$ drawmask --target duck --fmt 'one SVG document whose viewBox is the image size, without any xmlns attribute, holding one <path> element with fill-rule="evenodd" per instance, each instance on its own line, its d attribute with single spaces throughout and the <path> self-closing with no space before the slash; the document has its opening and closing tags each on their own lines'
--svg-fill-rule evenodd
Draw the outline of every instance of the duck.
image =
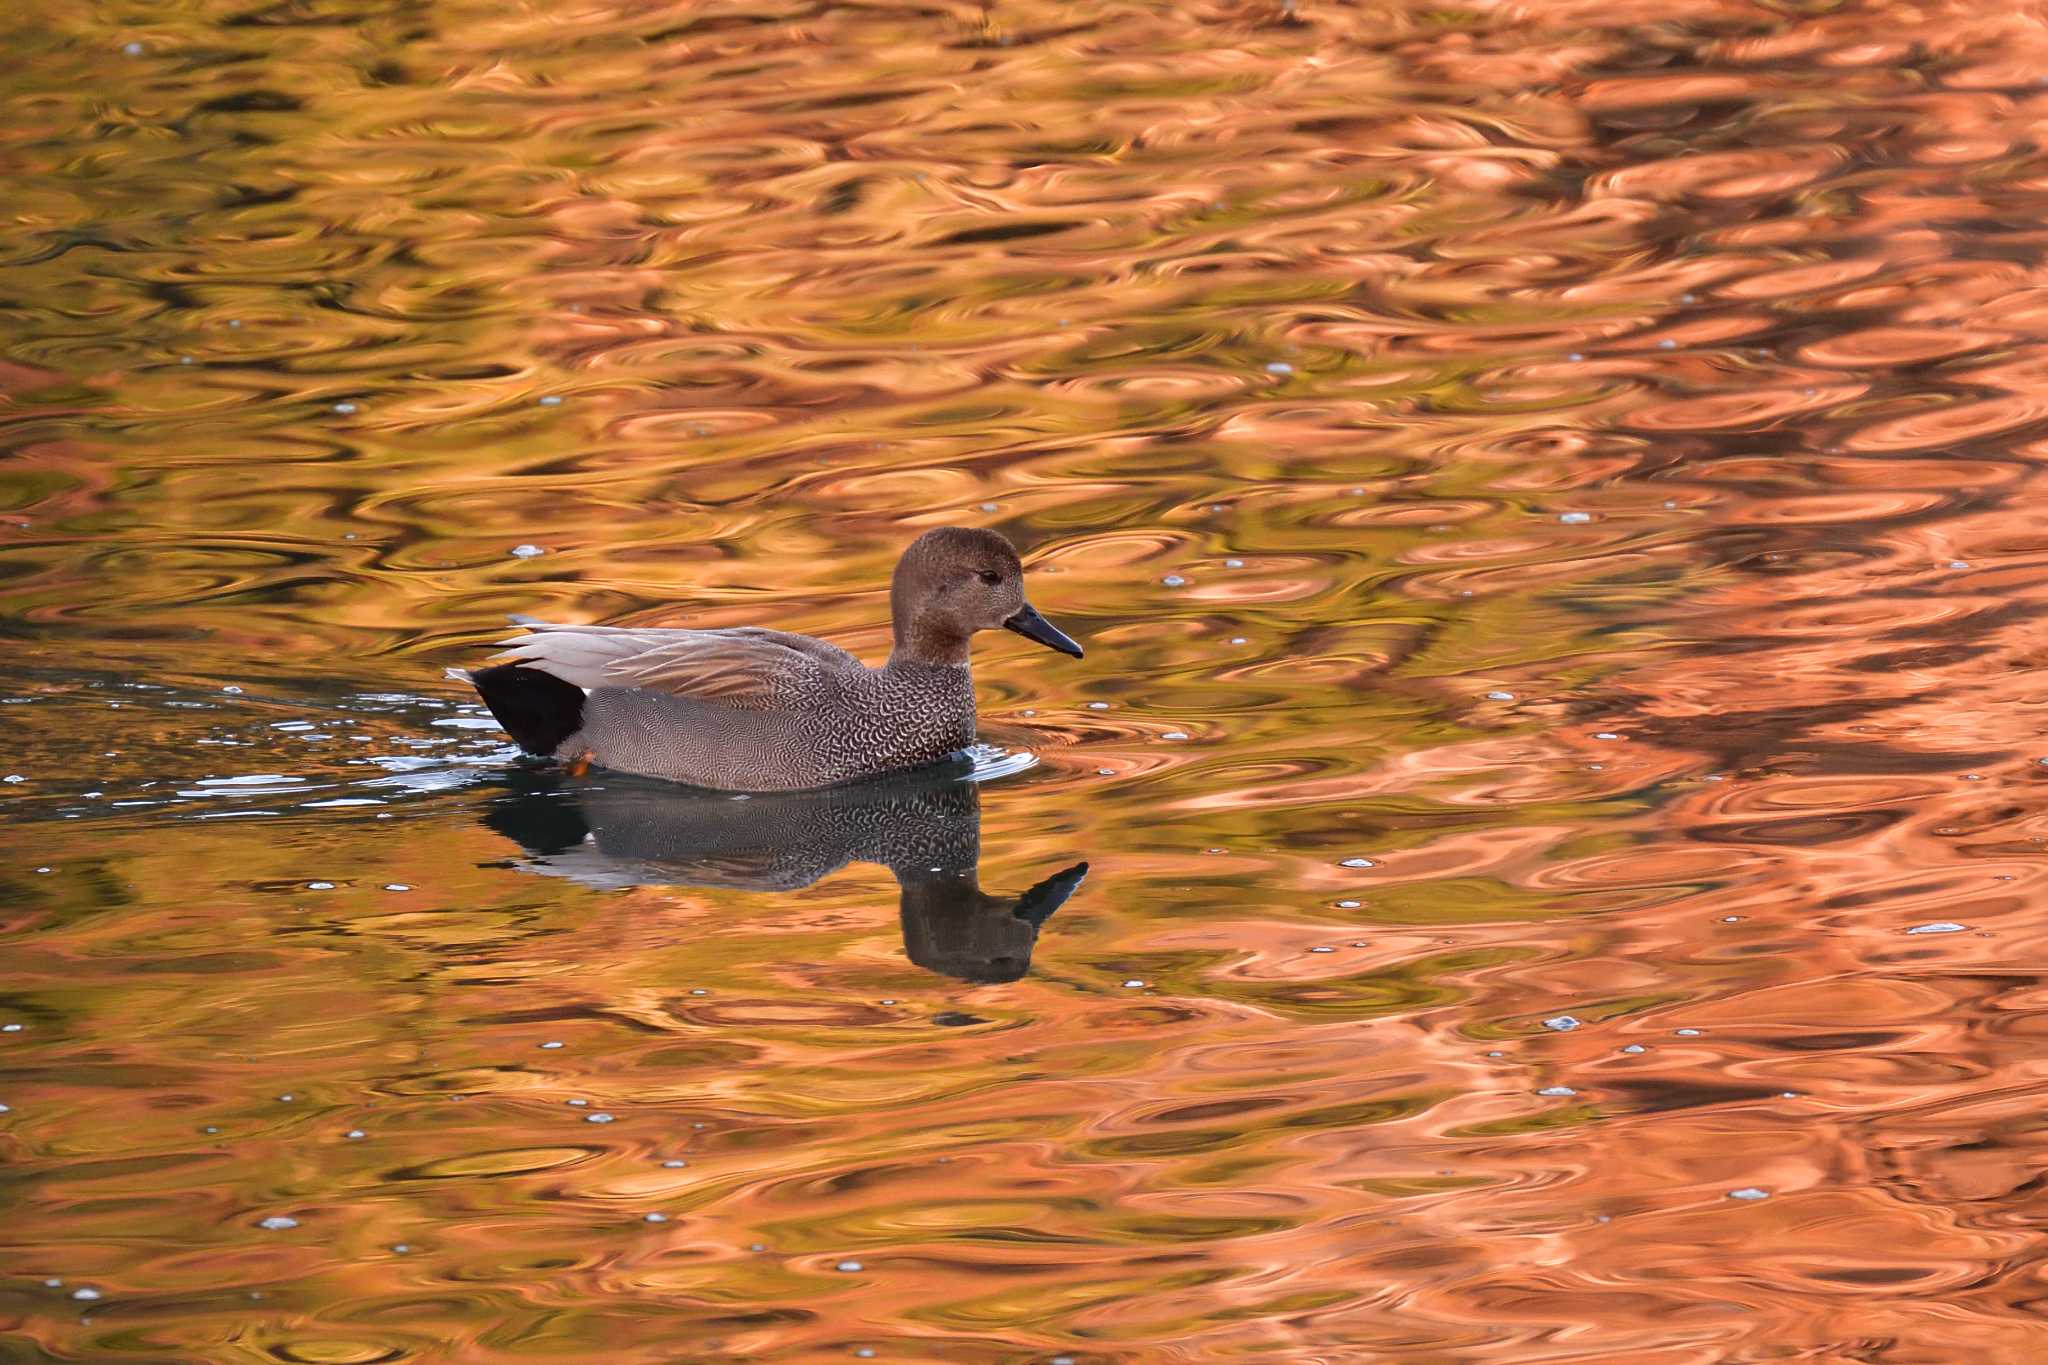
<svg viewBox="0 0 2048 1365">
<path fill-rule="evenodd" d="M 838 646 L 812 636 L 756 627 L 699 630 L 522 622 L 527 633 L 497 642 L 502 662 L 462 675 L 523 752 L 557 760 L 579 775 L 591 765 L 729 793 L 777 792 L 825 788 L 931 764 L 963 750 L 975 738 L 976 706 L 969 661 L 970 640 L 978 632 L 1002 628 L 1067 656 L 1083 658 L 1082 647 L 1026 601 L 1020 557 L 1005 536 L 985 528 L 941 527 L 920 534 L 901 554 L 890 581 L 893 651 L 874 668 Z"/>
</svg>

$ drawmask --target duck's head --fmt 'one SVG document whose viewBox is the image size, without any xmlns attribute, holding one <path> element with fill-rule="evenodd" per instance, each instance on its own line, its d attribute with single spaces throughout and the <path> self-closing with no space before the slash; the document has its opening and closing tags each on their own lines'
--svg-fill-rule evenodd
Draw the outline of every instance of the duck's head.
<svg viewBox="0 0 2048 1365">
<path fill-rule="evenodd" d="M 1082 658 L 1082 647 L 1039 614 L 1025 599 L 1019 555 L 1001 534 L 983 529 L 941 528 L 924 533 L 905 550 L 893 574 L 891 596 L 896 653 L 920 662 L 954 664 L 966 661 L 969 637 L 979 631 L 1002 627 L 1061 653 Z"/>
</svg>

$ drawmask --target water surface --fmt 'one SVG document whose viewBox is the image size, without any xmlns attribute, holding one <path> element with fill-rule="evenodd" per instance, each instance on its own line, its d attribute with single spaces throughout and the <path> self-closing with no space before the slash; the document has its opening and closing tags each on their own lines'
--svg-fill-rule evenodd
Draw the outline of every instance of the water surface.
<svg viewBox="0 0 2048 1365">
<path fill-rule="evenodd" d="M 0 1356 L 88 1361 L 610 1360 L 1686 1362 L 2039 1360 L 2048 939 L 2043 930 L 2048 270 L 2048 35 L 2035 15 L 1950 3 L 861 4 L 282 0 L 26 1 L 0 14 L 0 633 L 0 820 Z M 446 667 L 474 663 L 508 616 L 807 629 L 879 658 L 893 555 L 923 527 L 995 526 L 1026 550 L 1035 602 L 1089 647 L 1080 663 L 993 638 L 978 651 L 984 766 L 842 805 L 736 816 L 613 778 L 566 784 L 526 768 Z"/>
</svg>

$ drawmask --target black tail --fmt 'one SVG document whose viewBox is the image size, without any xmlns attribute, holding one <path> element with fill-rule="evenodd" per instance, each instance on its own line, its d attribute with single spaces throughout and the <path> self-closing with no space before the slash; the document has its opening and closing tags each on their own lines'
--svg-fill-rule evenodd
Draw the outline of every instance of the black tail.
<svg viewBox="0 0 2048 1365">
<path fill-rule="evenodd" d="M 539 670 L 508 664 L 477 670 L 471 680 L 488 708 L 525 752 L 550 757 L 562 743 L 581 729 L 585 694 L 581 688 Z"/>
</svg>

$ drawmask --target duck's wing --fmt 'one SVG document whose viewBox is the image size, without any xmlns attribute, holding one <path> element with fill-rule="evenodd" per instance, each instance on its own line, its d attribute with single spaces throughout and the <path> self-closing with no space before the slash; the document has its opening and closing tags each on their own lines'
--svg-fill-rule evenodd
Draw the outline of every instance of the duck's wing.
<svg viewBox="0 0 2048 1365">
<path fill-rule="evenodd" d="M 838 669 L 861 666 L 858 658 L 842 648 L 816 637 L 755 627 L 734 627 L 716 633 L 743 636 L 789 648 L 805 655 L 830 669 Z"/>
<path fill-rule="evenodd" d="M 527 622 L 529 634 L 501 642 L 507 658 L 587 689 L 614 687 L 656 690 L 744 709 L 774 709 L 818 694 L 829 675 L 857 662 L 851 655 L 822 641 L 788 633 L 751 628 L 701 630 L 562 625 Z"/>
</svg>

